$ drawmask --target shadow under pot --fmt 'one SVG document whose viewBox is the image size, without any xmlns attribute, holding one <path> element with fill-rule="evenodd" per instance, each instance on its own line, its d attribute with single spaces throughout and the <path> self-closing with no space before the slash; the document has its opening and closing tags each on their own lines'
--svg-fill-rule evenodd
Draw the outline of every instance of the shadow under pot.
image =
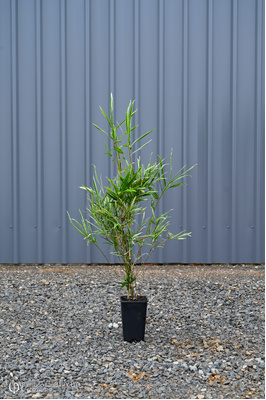
<svg viewBox="0 0 266 400">
<path fill-rule="evenodd" d="M 126 297 L 128 296 L 121 296 L 121 309 L 122 319 L 123 333 L 124 341 L 130 342 L 135 341 L 144 341 L 145 331 L 146 318 L 147 304 L 148 301 L 146 296 L 140 296 L 133 300 Z"/>
</svg>

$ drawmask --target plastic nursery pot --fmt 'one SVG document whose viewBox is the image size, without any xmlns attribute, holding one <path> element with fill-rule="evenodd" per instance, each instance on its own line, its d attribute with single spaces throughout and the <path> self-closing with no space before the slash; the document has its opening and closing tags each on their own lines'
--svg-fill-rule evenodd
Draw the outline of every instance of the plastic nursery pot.
<svg viewBox="0 0 266 400">
<path fill-rule="evenodd" d="M 147 303 L 148 301 L 146 296 L 141 296 L 134 300 L 129 299 L 125 296 L 121 296 L 121 311 L 122 317 L 123 333 L 124 341 L 130 342 L 134 341 L 144 341 L 145 329 L 146 317 Z"/>
</svg>

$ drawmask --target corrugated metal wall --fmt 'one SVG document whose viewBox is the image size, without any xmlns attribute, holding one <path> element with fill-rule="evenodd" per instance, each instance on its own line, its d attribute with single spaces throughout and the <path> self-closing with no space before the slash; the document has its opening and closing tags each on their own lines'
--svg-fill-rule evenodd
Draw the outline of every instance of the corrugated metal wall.
<svg viewBox="0 0 266 400">
<path fill-rule="evenodd" d="M 104 177 L 112 167 L 103 154 L 105 150 L 103 136 L 91 126 L 93 122 L 103 127 L 104 122 L 98 107 L 108 110 L 110 91 L 114 94 L 117 120 L 122 119 L 130 99 L 136 99 L 137 112 L 136 121 L 140 126 L 140 133 L 155 128 L 152 145 L 141 153 L 145 159 L 149 150 L 167 157 L 174 148 L 174 168 L 197 163 L 187 186 L 172 192 L 165 201 L 161 210 L 173 208 L 172 231 L 185 229 L 193 232 L 192 239 L 169 244 L 152 259 L 158 262 L 259 263 L 264 261 L 264 0 L 258 0 L 57 0 L 0 0 L 0 263 L 83 262 L 99 262 L 103 260 L 94 248 L 88 247 L 68 221 L 66 210 L 74 217 L 78 215 L 78 209 L 85 209 L 85 195 L 77 186 L 91 183 L 92 164 L 97 164 Z"/>
</svg>

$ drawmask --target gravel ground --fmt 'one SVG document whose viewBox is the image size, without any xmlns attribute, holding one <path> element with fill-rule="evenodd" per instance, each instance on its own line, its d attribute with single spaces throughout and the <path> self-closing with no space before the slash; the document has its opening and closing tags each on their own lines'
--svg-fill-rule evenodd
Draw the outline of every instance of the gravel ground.
<svg viewBox="0 0 266 400">
<path fill-rule="evenodd" d="M 124 293 L 117 284 L 117 274 L 121 276 L 121 266 L 76 266 L 70 265 L 14 266 L 0 265 L 1 290 L 0 295 L 0 398 L 185 398 L 264 398 L 264 265 L 185 265 L 147 266 L 143 280 L 143 293 L 149 298 L 145 342 L 133 343 L 123 342 L 120 312 L 120 295 Z"/>
</svg>

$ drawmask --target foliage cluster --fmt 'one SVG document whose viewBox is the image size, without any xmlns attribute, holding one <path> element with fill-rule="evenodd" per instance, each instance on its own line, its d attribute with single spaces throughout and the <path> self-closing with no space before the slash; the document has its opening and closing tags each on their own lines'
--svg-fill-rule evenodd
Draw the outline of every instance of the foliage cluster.
<svg viewBox="0 0 266 400">
<path fill-rule="evenodd" d="M 124 121 L 116 125 L 114 119 L 113 97 L 111 93 L 110 102 L 110 114 L 109 118 L 101 107 L 101 111 L 109 125 L 109 132 L 105 131 L 97 125 L 93 124 L 96 128 L 105 134 L 109 139 L 105 145 L 107 150 L 106 155 L 110 157 L 115 166 L 116 174 L 114 178 L 107 178 L 109 184 L 104 187 L 95 167 L 94 171 L 93 183 L 91 187 L 81 186 L 88 194 L 87 218 L 80 212 L 80 223 L 69 216 L 70 222 L 87 241 L 95 244 L 109 263 L 108 255 L 113 254 L 118 257 L 124 267 L 125 273 L 124 281 L 120 283 L 122 287 L 126 287 L 128 298 L 136 298 L 136 292 L 135 282 L 137 274 L 135 266 L 140 263 L 145 263 L 150 256 L 158 247 L 162 247 L 166 241 L 173 239 L 185 239 L 191 233 L 182 232 L 174 234 L 169 231 L 169 211 L 157 216 L 158 205 L 165 193 L 171 189 L 186 184 L 182 180 L 193 167 L 187 169 L 183 168 L 174 175 L 172 169 L 172 150 L 170 158 L 169 174 L 167 178 L 166 165 L 160 155 L 155 162 L 151 161 L 151 155 L 146 166 L 142 164 L 140 156 L 134 162 L 132 156 L 152 141 L 150 139 L 141 145 L 143 139 L 150 135 L 152 131 L 147 132 L 138 137 L 132 138 L 137 126 L 132 126 L 132 119 L 137 110 L 134 110 L 134 101 L 129 103 Z M 114 250 L 104 253 L 99 242 L 100 237 Z M 143 252 L 144 244 L 147 251 Z"/>
</svg>

